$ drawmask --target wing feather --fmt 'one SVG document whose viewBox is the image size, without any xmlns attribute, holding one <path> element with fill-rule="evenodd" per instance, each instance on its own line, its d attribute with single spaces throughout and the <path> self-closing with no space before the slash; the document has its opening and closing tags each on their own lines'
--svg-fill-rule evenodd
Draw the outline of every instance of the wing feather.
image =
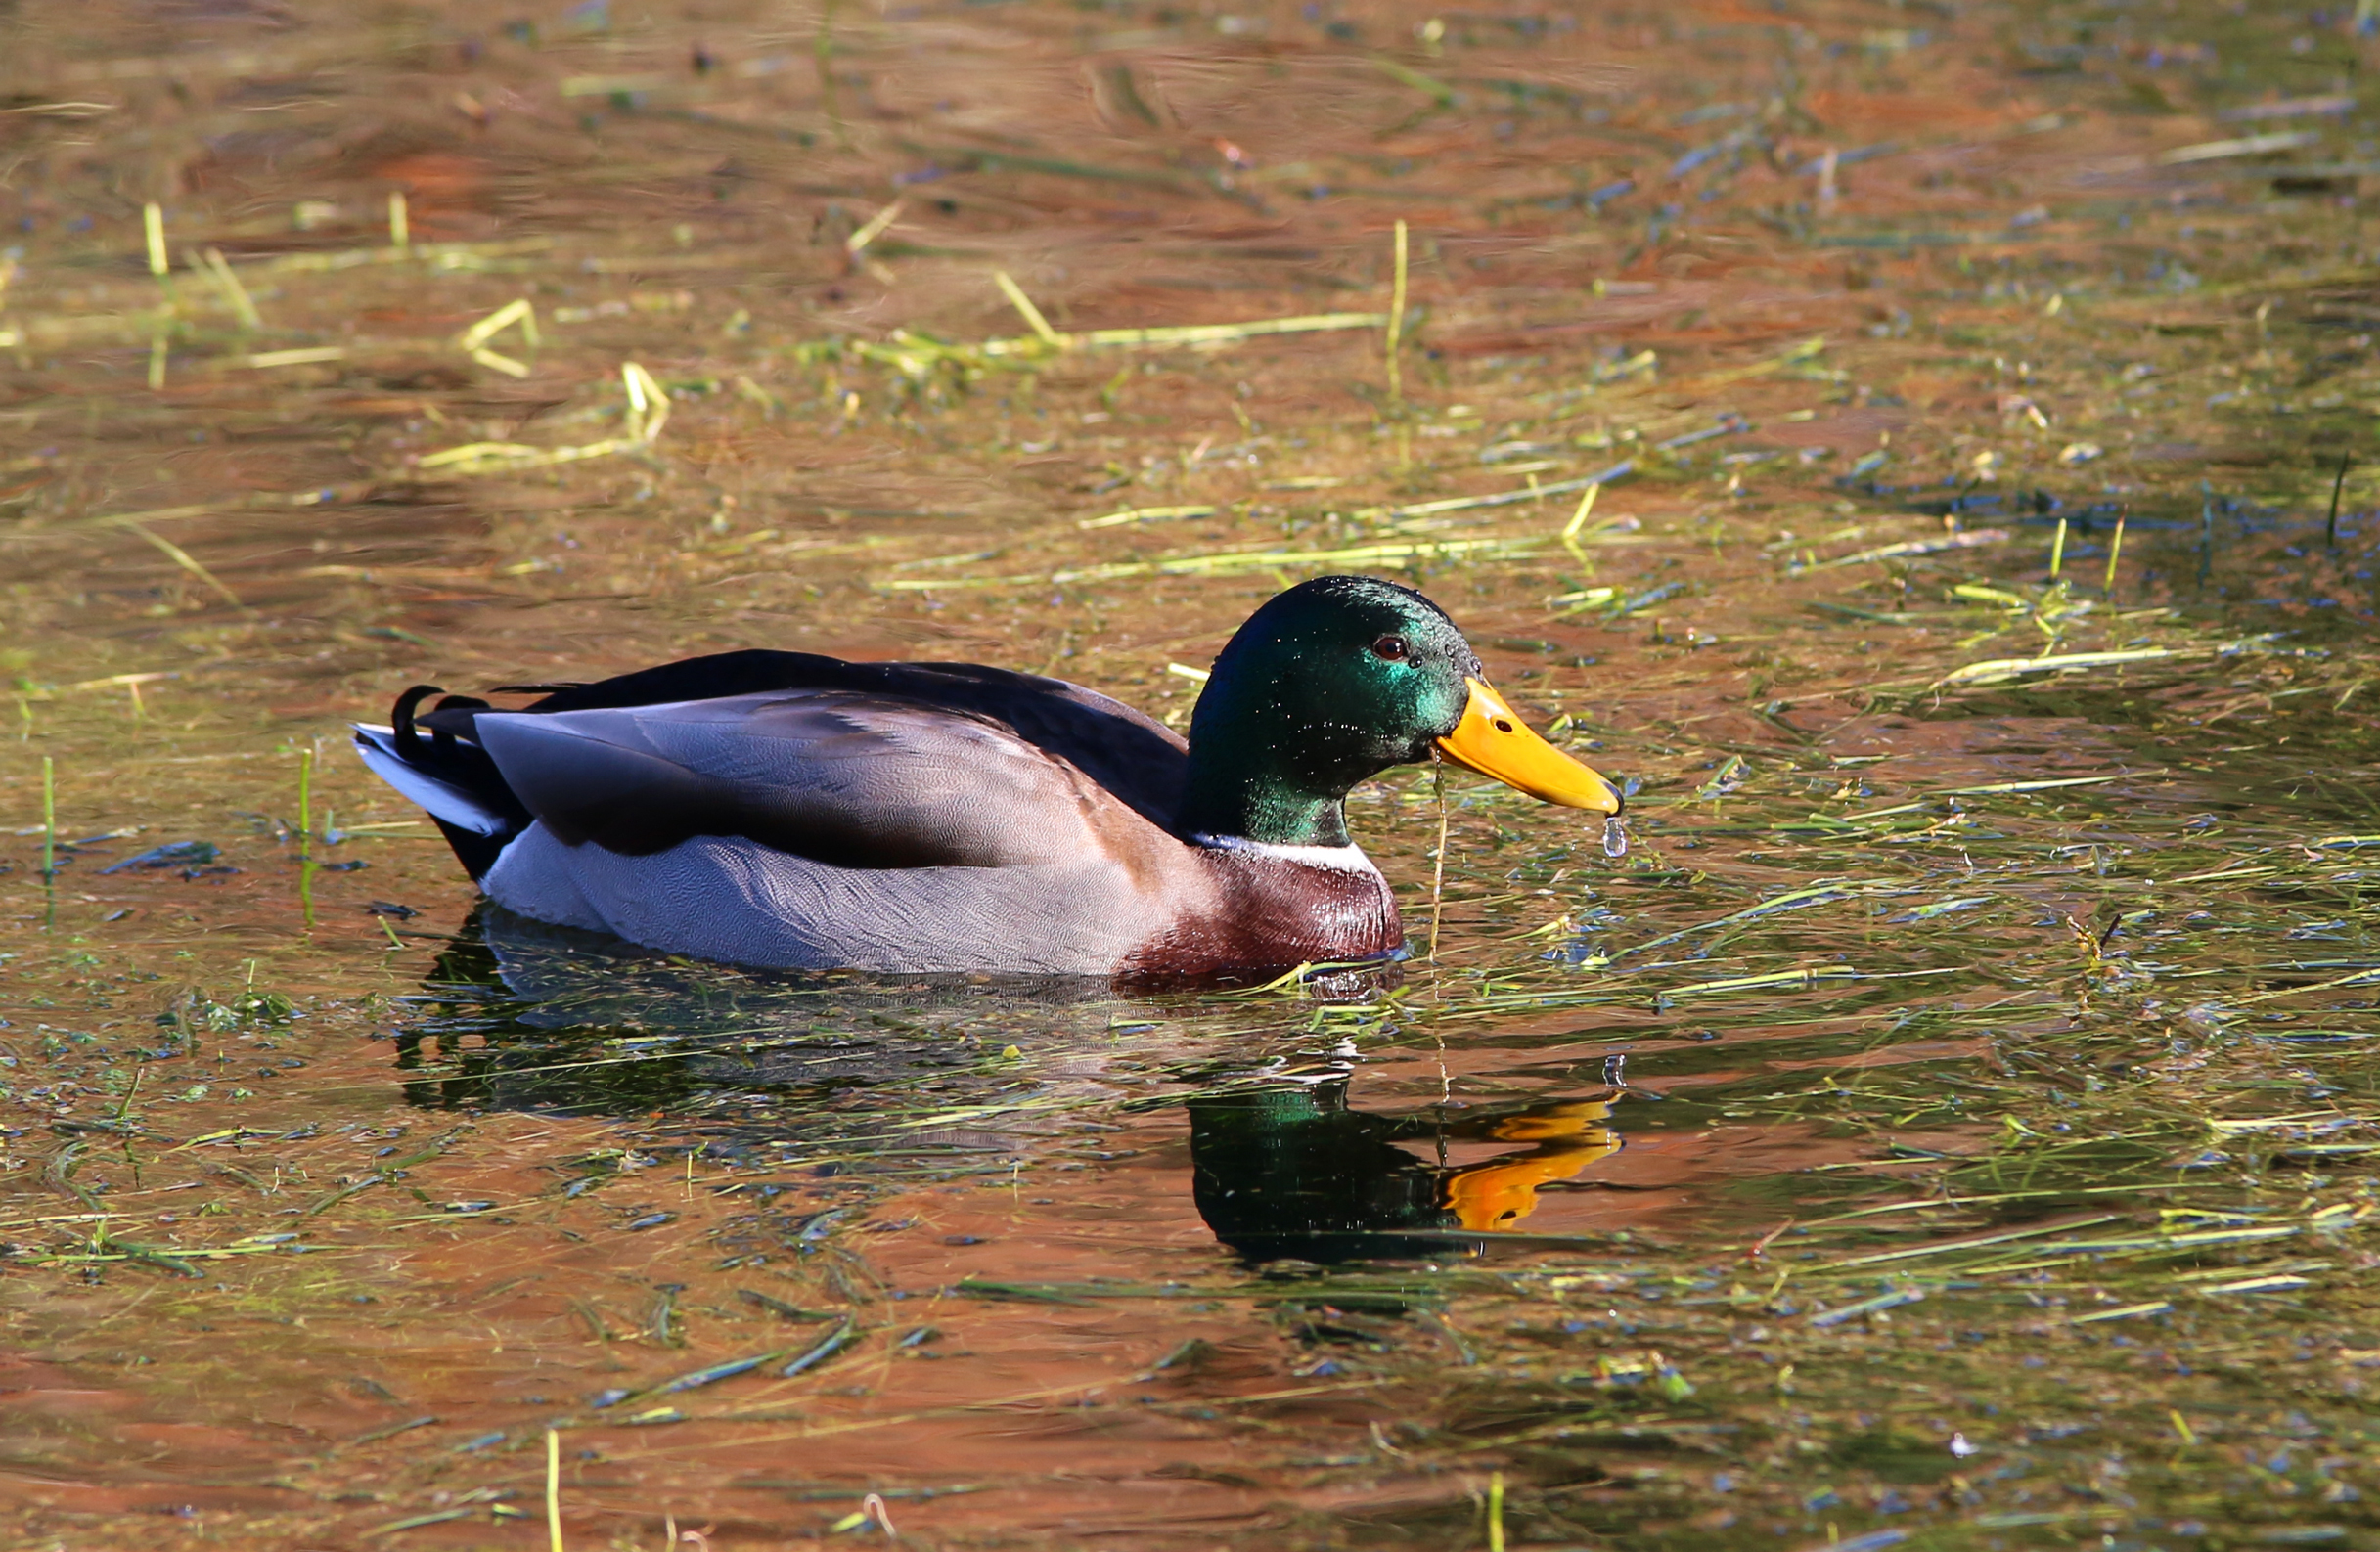
<svg viewBox="0 0 2380 1552">
<path fill-rule="evenodd" d="M 637 856 L 651 856 L 696 836 L 735 836 L 838 867 L 1014 866 L 1078 859 L 1097 848 L 1098 810 L 1118 802 L 1083 772 L 996 721 L 882 694 L 829 689 L 755 694 L 628 707 L 474 714 L 473 731 L 515 793 L 560 841 Z"/>
</svg>

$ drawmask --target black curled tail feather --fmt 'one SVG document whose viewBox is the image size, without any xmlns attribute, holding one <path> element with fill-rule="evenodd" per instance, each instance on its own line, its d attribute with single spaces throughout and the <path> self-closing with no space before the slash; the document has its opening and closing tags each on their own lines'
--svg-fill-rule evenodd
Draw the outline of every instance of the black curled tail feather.
<svg viewBox="0 0 2380 1552">
<path fill-rule="evenodd" d="M 423 684 L 410 687 L 398 696 L 391 709 L 391 725 L 396 745 L 400 753 L 410 761 L 417 757 L 420 747 L 420 740 L 415 721 L 415 713 L 421 701 L 432 695 L 445 694 L 442 687 Z"/>
<path fill-rule="evenodd" d="M 446 693 L 437 686 L 418 685 L 407 688 L 394 702 L 388 731 L 357 728 L 358 750 L 378 774 L 426 809 L 472 878 L 479 881 L 494 865 L 507 844 L 529 826 L 533 819 L 484 749 L 469 736 L 471 713 L 488 708 L 485 700 Z M 417 715 L 422 701 L 432 695 L 444 696 L 427 718 Z"/>
</svg>

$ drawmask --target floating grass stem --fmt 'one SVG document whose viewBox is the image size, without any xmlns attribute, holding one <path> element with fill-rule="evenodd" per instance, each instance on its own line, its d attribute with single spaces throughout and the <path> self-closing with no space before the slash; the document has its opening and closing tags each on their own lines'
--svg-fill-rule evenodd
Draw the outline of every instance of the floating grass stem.
<svg viewBox="0 0 2380 1552">
<path fill-rule="evenodd" d="M 157 549 L 179 567 L 204 584 L 244 615 L 253 616 L 253 612 L 230 588 L 194 557 L 178 546 L 137 523 L 127 522 L 123 526 Z"/>
<path fill-rule="evenodd" d="M 2344 483 L 2352 464 L 2352 453 L 2343 453 L 2336 473 L 2326 520 L 2326 547 L 2335 551 L 2337 545 L 2337 523 Z"/>
<path fill-rule="evenodd" d="M 2062 568 L 2063 554 L 2069 531 L 2068 519 L 2062 517 L 2058 520 L 2053 539 L 2048 573 L 2050 580 L 2054 581 L 2059 578 Z"/>
<path fill-rule="evenodd" d="M 251 331 L 262 329 L 262 320 L 252 298 L 219 249 L 211 246 L 203 250 L 201 260 L 204 271 L 222 293 L 244 329 Z"/>
<path fill-rule="evenodd" d="M 1312 568 L 1335 564 L 1473 558 L 1524 554 L 1533 548 L 1533 541 L 1487 538 L 1398 542 L 1311 551 L 1278 550 L 1188 555 L 1150 561 L 1117 562 L 1047 574 L 1047 581 L 1057 584 L 1149 575 L 1221 575 Z M 897 579 L 876 584 L 890 591 L 914 591 L 955 586 L 979 586 L 1042 578 L 1037 574 L 1030 578 L 919 580 Z"/>
<path fill-rule="evenodd" d="M 1386 55 L 1373 55 L 1370 62 L 1384 73 L 1403 84 L 1426 94 L 1437 109 L 1445 109 L 1456 105 L 1457 95 L 1452 87 Z"/>
<path fill-rule="evenodd" d="M 533 352 L 541 343 L 534 308 L 526 297 L 519 297 L 484 317 L 457 336 L 456 346 L 480 365 L 516 377 L 526 377 L 531 372 L 527 365 L 489 348 L 489 341 L 506 329 L 518 327 L 524 344 Z"/>
<path fill-rule="evenodd" d="M 546 1431 L 546 1457 L 545 1503 L 550 1552 L 565 1552 L 560 1509 L 560 1431 L 550 1427 Z"/>
<path fill-rule="evenodd" d="M 1822 569 L 1921 554 L 1975 548 L 2009 541 L 2009 530 L 1995 528 L 1968 530 L 1936 539 L 1906 541 L 1861 551 L 1853 554 L 1806 563 L 1804 569 Z"/>
<path fill-rule="evenodd" d="M 260 370 L 301 365 L 321 364 L 343 360 L 347 353 L 343 346 L 302 347 L 290 350 L 250 353 L 241 364 L 250 369 Z"/>
<path fill-rule="evenodd" d="M 2111 540 L 2103 580 L 2103 596 L 2113 601 L 2119 558 L 2124 537 L 2127 514 L 2120 511 Z"/>
<path fill-rule="evenodd" d="M 1234 343 L 1278 334 L 1370 329 L 1383 324 L 1384 314 L 1367 312 L 1302 315 L 1227 324 L 1169 326 L 1098 330 L 1057 336 L 1075 349 L 1196 347 Z M 1038 334 L 988 339 L 972 345 L 938 345 L 914 335 L 897 338 L 898 351 L 872 345 L 857 347 L 864 358 L 893 361 L 903 358 L 968 361 L 1045 356 L 1051 343 Z"/>
<path fill-rule="evenodd" d="M 518 326 L 526 344 L 533 348 L 541 342 L 533 306 L 525 296 L 518 297 L 483 317 L 464 332 L 457 339 L 458 347 L 467 352 L 475 351 L 507 328 Z"/>
<path fill-rule="evenodd" d="M 42 876 L 46 883 L 54 879 L 56 872 L 55 773 L 53 756 L 44 755 L 42 759 Z"/>
<path fill-rule="evenodd" d="M 1205 517 L 1215 515 L 1219 509 L 1209 503 L 1178 506 L 1135 508 L 1077 521 L 1077 528 L 1084 531 L 1150 522 Z"/>
<path fill-rule="evenodd" d="M 161 207 L 152 200 L 143 206 L 143 218 L 147 262 L 151 274 L 161 281 L 169 278 L 170 268 L 164 237 Z"/>
<path fill-rule="evenodd" d="M 387 223 L 390 246 L 400 251 L 410 249 L 409 209 L 407 196 L 401 191 L 393 191 L 388 196 L 386 207 Z"/>
<path fill-rule="evenodd" d="M 1385 355 L 1388 395 L 1391 408 L 1402 409 L 1401 366 L 1399 356 L 1407 294 L 1409 243 L 1407 222 L 1401 218 L 1395 222 L 1393 241 L 1393 272 L 1391 304 L 1385 330 Z"/>
<path fill-rule="evenodd" d="M 310 792 L 315 751 L 309 746 L 299 750 L 298 799 L 299 895 L 304 925 L 310 930 L 314 924 L 314 905 L 311 888 L 315 865 L 311 858 L 312 827 L 310 802 Z"/>
<path fill-rule="evenodd" d="M 846 252 L 855 258 L 872 243 L 880 236 L 898 219 L 905 207 L 905 200 L 896 200 L 879 210 L 845 240 Z"/>
<path fill-rule="evenodd" d="M 1055 330 L 1018 285 L 1004 271 L 994 271 L 994 279 L 1006 297 L 1043 343 L 1053 349 L 1065 349 L 1070 341 Z"/>
<path fill-rule="evenodd" d="M 635 361 L 626 361 L 621 368 L 623 390 L 628 402 L 628 413 L 625 419 L 629 439 L 637 444 L 650 444 L 655 440 L 668 420 L 670 409 L 668 396 L 647 370 Z M 590 444 L 591 450 L 604 444 Z"/>
<path fill-rule="evenodd" d="M 2156 647 L 2048 655 L 2028 659 L 1998 659 L 1961 666 L 1934 682 L 1930 687 L 1937 688 L 1953 686 L 2001 683 L 2039 674 L 2096 669 L 2171 659 L 2217 656 L 2248 649 L 2263 643 L 2253 639 L 2194 649 Z"/>
<path fill-rule="evenodd" d="M 1561 532 L 1560 538 L 1566 546 L 1575 543 L 1592 513 L 1598 498 L 1601 484 L 1597 482 L 1589 485 L 1584 492 L 1571 517 Z"/>
</svg>

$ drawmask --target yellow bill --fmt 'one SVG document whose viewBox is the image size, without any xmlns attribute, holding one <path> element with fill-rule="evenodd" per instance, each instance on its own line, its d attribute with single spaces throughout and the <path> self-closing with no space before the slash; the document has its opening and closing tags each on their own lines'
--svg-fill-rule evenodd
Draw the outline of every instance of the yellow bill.
<svg viewBox="0 0 2380 1552">
<path fill-rule="evenodd" d="M 1547 802 L 1617 816 L 1625 805 L 1621 794 L 1605 777 L 1548 743 L 1525 724 L 1490 686 L 1471 678 L 1468 702 L 1458 727 L 1436 744 L 1446 758 Z"/>
</svg>

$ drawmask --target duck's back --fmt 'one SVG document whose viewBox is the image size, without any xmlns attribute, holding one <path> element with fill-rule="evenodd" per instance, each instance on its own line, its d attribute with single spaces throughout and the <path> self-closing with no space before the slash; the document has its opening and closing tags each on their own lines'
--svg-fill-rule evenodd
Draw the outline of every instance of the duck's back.
<svg viewBox="0 0 2380 1552">
<path fill-rule="evenodd" d="M 689 659 L 588 684 L 531 687 L 550 691 L 523 712 L 529 715 L 638 707 L 799 691 L 841 692 L 986 721 L 1076 767 L 1115 797 L 1160 827 L 1170 821 L 1180 801 L 1188 746 L 1179 734 L 1128 705 L 1070 682 L 975 664 L 929 662 L 853 662 L 820 654 L 754 649 Z M 443 713 L 423 720 L 434 730 Z"/>
</svg>

